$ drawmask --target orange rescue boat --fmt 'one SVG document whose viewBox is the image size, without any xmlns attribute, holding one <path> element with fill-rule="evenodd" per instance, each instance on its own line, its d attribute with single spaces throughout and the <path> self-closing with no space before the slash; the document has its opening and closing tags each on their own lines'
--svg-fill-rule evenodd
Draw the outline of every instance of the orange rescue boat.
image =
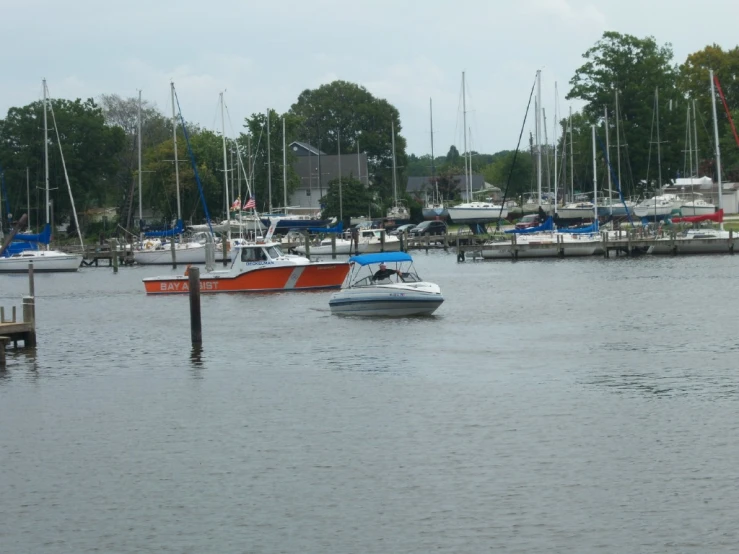
<svg viewBox="0 0 739 554">
<path fill-rule="evenodd" d="M 283 253 L 279 244 L 270 242 L 238 245 L 229 269 L 208 271 L 201 274 L 200 281 L 200 293 L 237 292 L 260 292 L 290 290 L 310 290 L 340 288 L 350 268 L 349 262 L 312 262 L 305 257 Z M 183 294 L 189 292 L 189 279 L 186 271 L 183 275 L 143 278 L 146 294 Z"/>
</svg>

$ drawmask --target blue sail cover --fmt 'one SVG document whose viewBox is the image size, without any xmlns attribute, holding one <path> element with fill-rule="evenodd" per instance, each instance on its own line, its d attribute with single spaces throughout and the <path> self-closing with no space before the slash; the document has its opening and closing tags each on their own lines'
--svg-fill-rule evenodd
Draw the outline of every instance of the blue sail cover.
<svg viewBox="0 0 739 554">
<path fill-rule="evenodd" d="M 504 231 L 505 233 L 512 234 L 526 234 L 538 232 L 543 231 L 554 231 L 554 224 L 553 219 L 550 215 L 541 226 L 533 227 L 522 229 L 513 229 Z"/>
<path fill-rule="evenodd" d="M 46 224 L 43 229 L 41 233 L 35 234 L 16 234 L 14 237 L 14 241 L 22 241 L 35 243 L 48 244 L 50 243 L 51 235 L 51 228 L 49 224 Z"/>
<path fill-rule="evenodd" d="M 576 228 L 563 228 L 557 230 L 561 233 L 580 234 L 590 234 L 599 232 L 598 222 L 596 221 L 590 225 L 586 227 Z"/>
<path fill-rule="evenodd" d="M 339 222 L 335 227 L 309 227 L 308 231 L 314 233 L 343 233 L 343 222 Z"/>
<path fill-rule="evenodd" d="M 183 221 L 181 220 L 177 220 L 176 226 L 172 229 L 161 231 L 153 231 L 145 232 L 144 235 L 145 238 L 157 238 L 170 237 L 182 234 L 184 230 Z"/>
</svg>

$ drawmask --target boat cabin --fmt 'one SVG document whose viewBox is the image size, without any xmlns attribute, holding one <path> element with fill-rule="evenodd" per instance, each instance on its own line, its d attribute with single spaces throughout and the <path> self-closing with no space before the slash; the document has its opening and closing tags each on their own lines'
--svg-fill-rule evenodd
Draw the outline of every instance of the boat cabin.
<svg viewBox="0 0 739 554">
<path fill-rule="evenodd" d="M 241 251 L 240 258 L 241 262 L 263 262 L 282 257 L 285 257 L 279 245 L 272 243 L 258 244 L 245 244 L 240 247 Z"/>
</svg>

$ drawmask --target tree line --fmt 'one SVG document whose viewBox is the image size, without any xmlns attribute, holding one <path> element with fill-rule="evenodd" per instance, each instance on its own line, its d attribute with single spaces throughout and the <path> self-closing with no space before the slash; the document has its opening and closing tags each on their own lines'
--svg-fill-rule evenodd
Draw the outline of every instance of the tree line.
<svg viewBox="0 0 739 554">
<path fill-rule="evenodd" d="M 572 180 L 575 192 L 593 189 L 591 125 L 596 125 L 600 142 L 605 142 L 605 114 L 608 110 L 609 158 L 613 167 L 620 158 L 621 187 L 626 195 L 645 195 L 669 180 L 690 173 L 690 159 L 699 158 L 693 173 L 715 177 L 713 129 L 708 69 L 715 70 L 734 120 L 739 119 L 739 46 L 728 50 L 714 44 L 691 54 L 680 64 L 675 62 L 671 44 L 659 45 L 654 37 L 642 38 L 610 31 L 583 54 L 584 61 L 570 80 L 571 89 L 566 98 L 585 101 L 584 109 L 558 121 L 558 179 Z M 379 215 L 392 201 L 392 167 L 391 126 L 395 127 L 399 190 L 404 190 L 407 176 L 435 174 L 429 189 L 438 186 L 445 198 L 459 199 L 457 175 L 464 174 L 464 154 L 452 145 L 445 156 L 408 155 L 398 110 L 384 99 L 376 98 L 363 87 L 344 81 L 336 81 L 302 92 L 287 112 L 255 113 L 245 119 L 240 134 L 228 140 L 228 167 L 223 167 L 222 134 L 188 123 L 188 137 L 207 205 L 214 216 L 225 215 L 224 169 L 231 189 L 245 194 L 247 177 L 260 212 L 269 209 L 267 158 L 272 169 L 273 207 L 281 204 L 283 119 L 287 144 L 295 140 L 307 142 L 328 154 L 363 152 L 367 153 L 370 187 L 363 187 L 355 175 L 342 180 L 344 215 L 366 215 L 369 209 Z M 49 132 L 50 185 L 57 221 L 68 220 L 71 207 L 66 190 L 60 147 L 63 153 L 77 208 L 81 213 L 92 207 L 117 207 L 121 226 L 132 230 L 137 224 L 137 100 L 112 94 L 85 100 L 52 99 L 57 133 Z M 43 105 L 39 100 L 23 107 L 11 108 L 0 122 L 0 165 L 2 172 L 4 201 L 16 215 L 29 211 L 35 224 L 44 212 Z M 144 207 L 156 209 L 167 221 L 176 218 L 176 201 L 173 128 L 171 119 L 144 100 L 142 107 L 142 190 Z M 531 136 L 518 153 L 508 150 L 490 154 L 471 152 L 472 170 L 502 189 L 509 183 L 508 197 L 518 197 L 535 189 L 535 153 Z M 177 126 L 177 154 L 183 219 L 202 222 L 205 214 L 182 128 Z M 718 122 L 724 181 L 739 180 L 739 150 L 721 100 L 717 94 Z M 550 188 L 554 177 L 554 145 L 543 147 L 545 187 Z M 333 182 L 323 200 L 326 217 L 339 215 L 337 183 Z M 293 153 L 287 152 L 287 188 L 290 193 L 302 184 L 293 169 Z M 605 180 L 605 148 L 598 148 L 598 182 Z M 697 125 L 697 140 L 687 138 L 694 118 Z M 418 210 L 423 199 L 405 197 Z M 269 119 L 269 156 L 266 135 Z"/>
</svg>

